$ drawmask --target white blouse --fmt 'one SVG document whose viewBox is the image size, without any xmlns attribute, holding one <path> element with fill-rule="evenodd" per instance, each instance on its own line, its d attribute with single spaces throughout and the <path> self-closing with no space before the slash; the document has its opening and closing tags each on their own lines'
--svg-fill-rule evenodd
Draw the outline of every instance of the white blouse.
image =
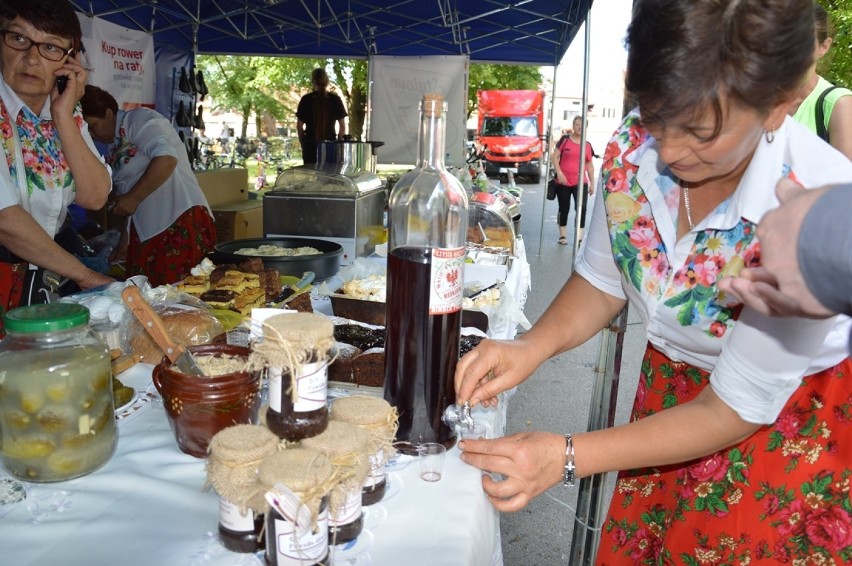
<svg viewBox="0 0 852 566">
<path fill-rule="evenodd" d="M 643 130 L 636 112 L 629 114 L 607 148 L 591 224 L 574 269 L 599 290 L 627 301 L 643 320 L 650 343 L 674 361 L 681 361 L 711 371 L 710 383 L 716 393 L 747 422 L 772 423 L 803 377 L 833 366 L 845 358 L 850 319 L 843 316 L 822 320 L 766 317 L 739 304 L 736 299 L 718 291 L 715 281 L 759 261 L 759 244 L 753 231 L 765 212 L 777 206 L 775 183 L 788 174 L 808 188 L 852 180 L 852 162 L 788 116 L 770 144 L 763 136 L 735 193 L 679 240 L 676 236 L 680 194 L 677 180 L 659 158 L 657 142 Z"/>
</svg>

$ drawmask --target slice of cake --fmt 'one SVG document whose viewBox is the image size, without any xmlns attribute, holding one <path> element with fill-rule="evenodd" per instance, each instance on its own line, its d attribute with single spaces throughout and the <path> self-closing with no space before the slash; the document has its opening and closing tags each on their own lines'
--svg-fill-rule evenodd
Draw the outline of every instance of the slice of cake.
<svg viewBox="0 0 852 566">
<path fill-rule="evenodd" d="M 222 289 L 211 289 L 200 295 L 199 299 L 213 307 L 218 309 L 229 310 L 233 306 L 236 295 L 233 291 Z"/>
<path fill-rule="evenodd" d="M 182 282 L 178 283 L 177 288 L 181 291 L 196 296 L 200 295 L 209 289 L 209 278 L 202 276 L 187 276 Z"/>
<path fill-rule="evenodd" d="M 236 295 L 241 293 L 246 290 L 246 286 L 243 274 L 237 271 L 228 271 L 213 287 L 218 290 L 224 290 L 233 291 Z"/>
<path fill-rule="evenodd" d="M 263 273 L 263 282 L 262 286 L 265 288 L 267 301 L 272 301 L 280 294 L 281 289 L 280 275 L 278 269 L 266 269 Z"/>
<path fill-rule="evenodd" d="M 352 360 L 352 366 L 354 382 L 359 385 L 377 387 L 383 387 L 384 381 L 385 352 L 384 348 L 372 348 L 363 352 Z"/>
<path fill-rule="evenodd" d="M 261 287 L 260 282 L 260 278 L 259 274 L 250 272 L 242 272 L 243 278 L 245 283 L 246 289 L 258 289 Z"/>
<path fill-rule="evenodd" d="M 331 356 L 332 361 L 328 369 L 328 380 L 346 383 L 354 383 L 353 370 L 353 360 L 362 352 L 358 348 L 349 344 L 340 343 L 336 343 L 332 349 Z"/>
<path fill-rule="evenodd" d="M 265 291 L 258 288 L 245 290 L 234 299 L 233 308 L 244 315 L 250 314 L 251 309 L 262 306 L 265 302 Z"/>
</svg>

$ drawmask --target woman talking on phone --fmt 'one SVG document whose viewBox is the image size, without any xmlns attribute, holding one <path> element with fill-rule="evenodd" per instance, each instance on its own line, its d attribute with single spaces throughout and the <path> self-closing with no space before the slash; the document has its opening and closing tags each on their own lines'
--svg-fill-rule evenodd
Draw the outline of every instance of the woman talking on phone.
<svg viewBox="0 0 852 566">
<path fill-rule="evenodd" d="M 110 278 L 88 268 L 52 240 L 64 221 L 68 205 L 75 202 L 83 208 L 96 210 L 105 205 L 111 186 L 111 171 L 99 157 L 77 104 L 83 93 L 88 74 L 77 57 L 82 47 L 80 23 L 72 7 L 66 0 L 6 0 L 0 4 L 0 53 L 2 57 L 2 80 L 0 84 L 0 140 L 4 152 L 0 156 L 0 311 L 4 312 L 16 306 L 47 301 L 43 287 L 44 269 L 74 281 L 83 289 L 111 282 Z"/>
</svg>

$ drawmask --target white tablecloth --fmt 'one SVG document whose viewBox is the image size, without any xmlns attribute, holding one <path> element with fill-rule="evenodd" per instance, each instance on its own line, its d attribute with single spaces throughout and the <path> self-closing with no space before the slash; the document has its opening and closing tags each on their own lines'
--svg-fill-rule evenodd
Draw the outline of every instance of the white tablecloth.
<svg viewBox="0 0 852 566">
<path fill-rule="evenodd" d="M 119 377 L 143 393 L 130 409 L 119 414 L 119 440 L 116 453 L 104 467 L 82 478 L 53 484 L 22 483 L 0 472 L 0 563 L 9 565 L 70 566 L 94 565 L 147 566 L 191 565 L 262 565 L 263 555 L 231 553 L 218 541 L 218 496 L 211 490 L 205 490 L 205 461 L 180 453 L 167 422 L 164 409 L 150 382 L 151 365 L 139 364 Z M 386 566 L 482 565 L 502 564 L 498 515 L 482 492 L 480 472 L 460 461 L 457 447 L 447 453 L 443 478 L 434 484 L 420 480 L 417 463 L 400 461 L 389 468 L 390 487 L 383 502 L 366 508 L 365 529 L 356 546 L 338 556 L 334 564 Z M 505 421 L 505 409 L 475 410 L 474 417 L 484 422 L 491 431 L 501 435 Z"/>
<path fill-rule="evenodd" d="M 205 461 L 180 452 L 168 424 L 161 401 L 151 383 L 151 365 L 140 364 L 120 375 L 122 381 L 138 390 L 138 399 L 130 408 L 119 413 L 119 440 L 115 455 L 104 467 L 82 478 L 53 484 L 24 483 L 11 478 L 0 468 L 0 564 L 49 566 L 116 565 L 124 566 L 217 565 L 230 566 L 263 564 L 263 554 L 240 554 L 227 551 L 218 540 L 218 496 L 205 488 Z M 502 564 L 499 517 L 482 492 L 480 471 L 461 462 L 458 448 L 448 451 L 442 480 L 433 484 L 419 479 L 417 462 L 403 456 L 388 469 L 390 487 L 381 503 L 365 508 L 365 531 L 352 548 L 336 552 L 333 565 L 372 566 L 497 566 Z M 518 240 L 517 257 L 506 276 L 506 286 L 522 309 L 531 281 L 522 241 Z M 498 408 L 473 410 L 476 420 L 485 424 L 491 437 L 504 434 L 507 407 L 504 401 Z M 489 337 L 509 339 L 515 337 L 516 325 L 507 323 L 489 327 Z"/>
</svg>

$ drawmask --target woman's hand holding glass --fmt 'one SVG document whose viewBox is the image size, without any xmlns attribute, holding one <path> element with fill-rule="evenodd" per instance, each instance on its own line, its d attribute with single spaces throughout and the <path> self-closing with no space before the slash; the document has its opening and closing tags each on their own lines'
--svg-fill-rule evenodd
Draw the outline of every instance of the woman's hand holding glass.
<svg viewBox="0 0 852 566">
<path fill-rule="evenodd" d="M 482 478 L 483 489 L 494 507 L 502 512 L 514 512 L 526 506 L 530 500 L 559 482 L 563 476 L 565 461 L 565 437 L 558 434 L 539 432 L 524 432 L 502 438 L 477 440 L 467 439 L 460 442 L 459 446 L 462 451 L 461 457 L 463 461 L 482 470 L 505 476 L 505 481 L 495 481 L 489 474 L 484 474 Z"/>
</svg>

